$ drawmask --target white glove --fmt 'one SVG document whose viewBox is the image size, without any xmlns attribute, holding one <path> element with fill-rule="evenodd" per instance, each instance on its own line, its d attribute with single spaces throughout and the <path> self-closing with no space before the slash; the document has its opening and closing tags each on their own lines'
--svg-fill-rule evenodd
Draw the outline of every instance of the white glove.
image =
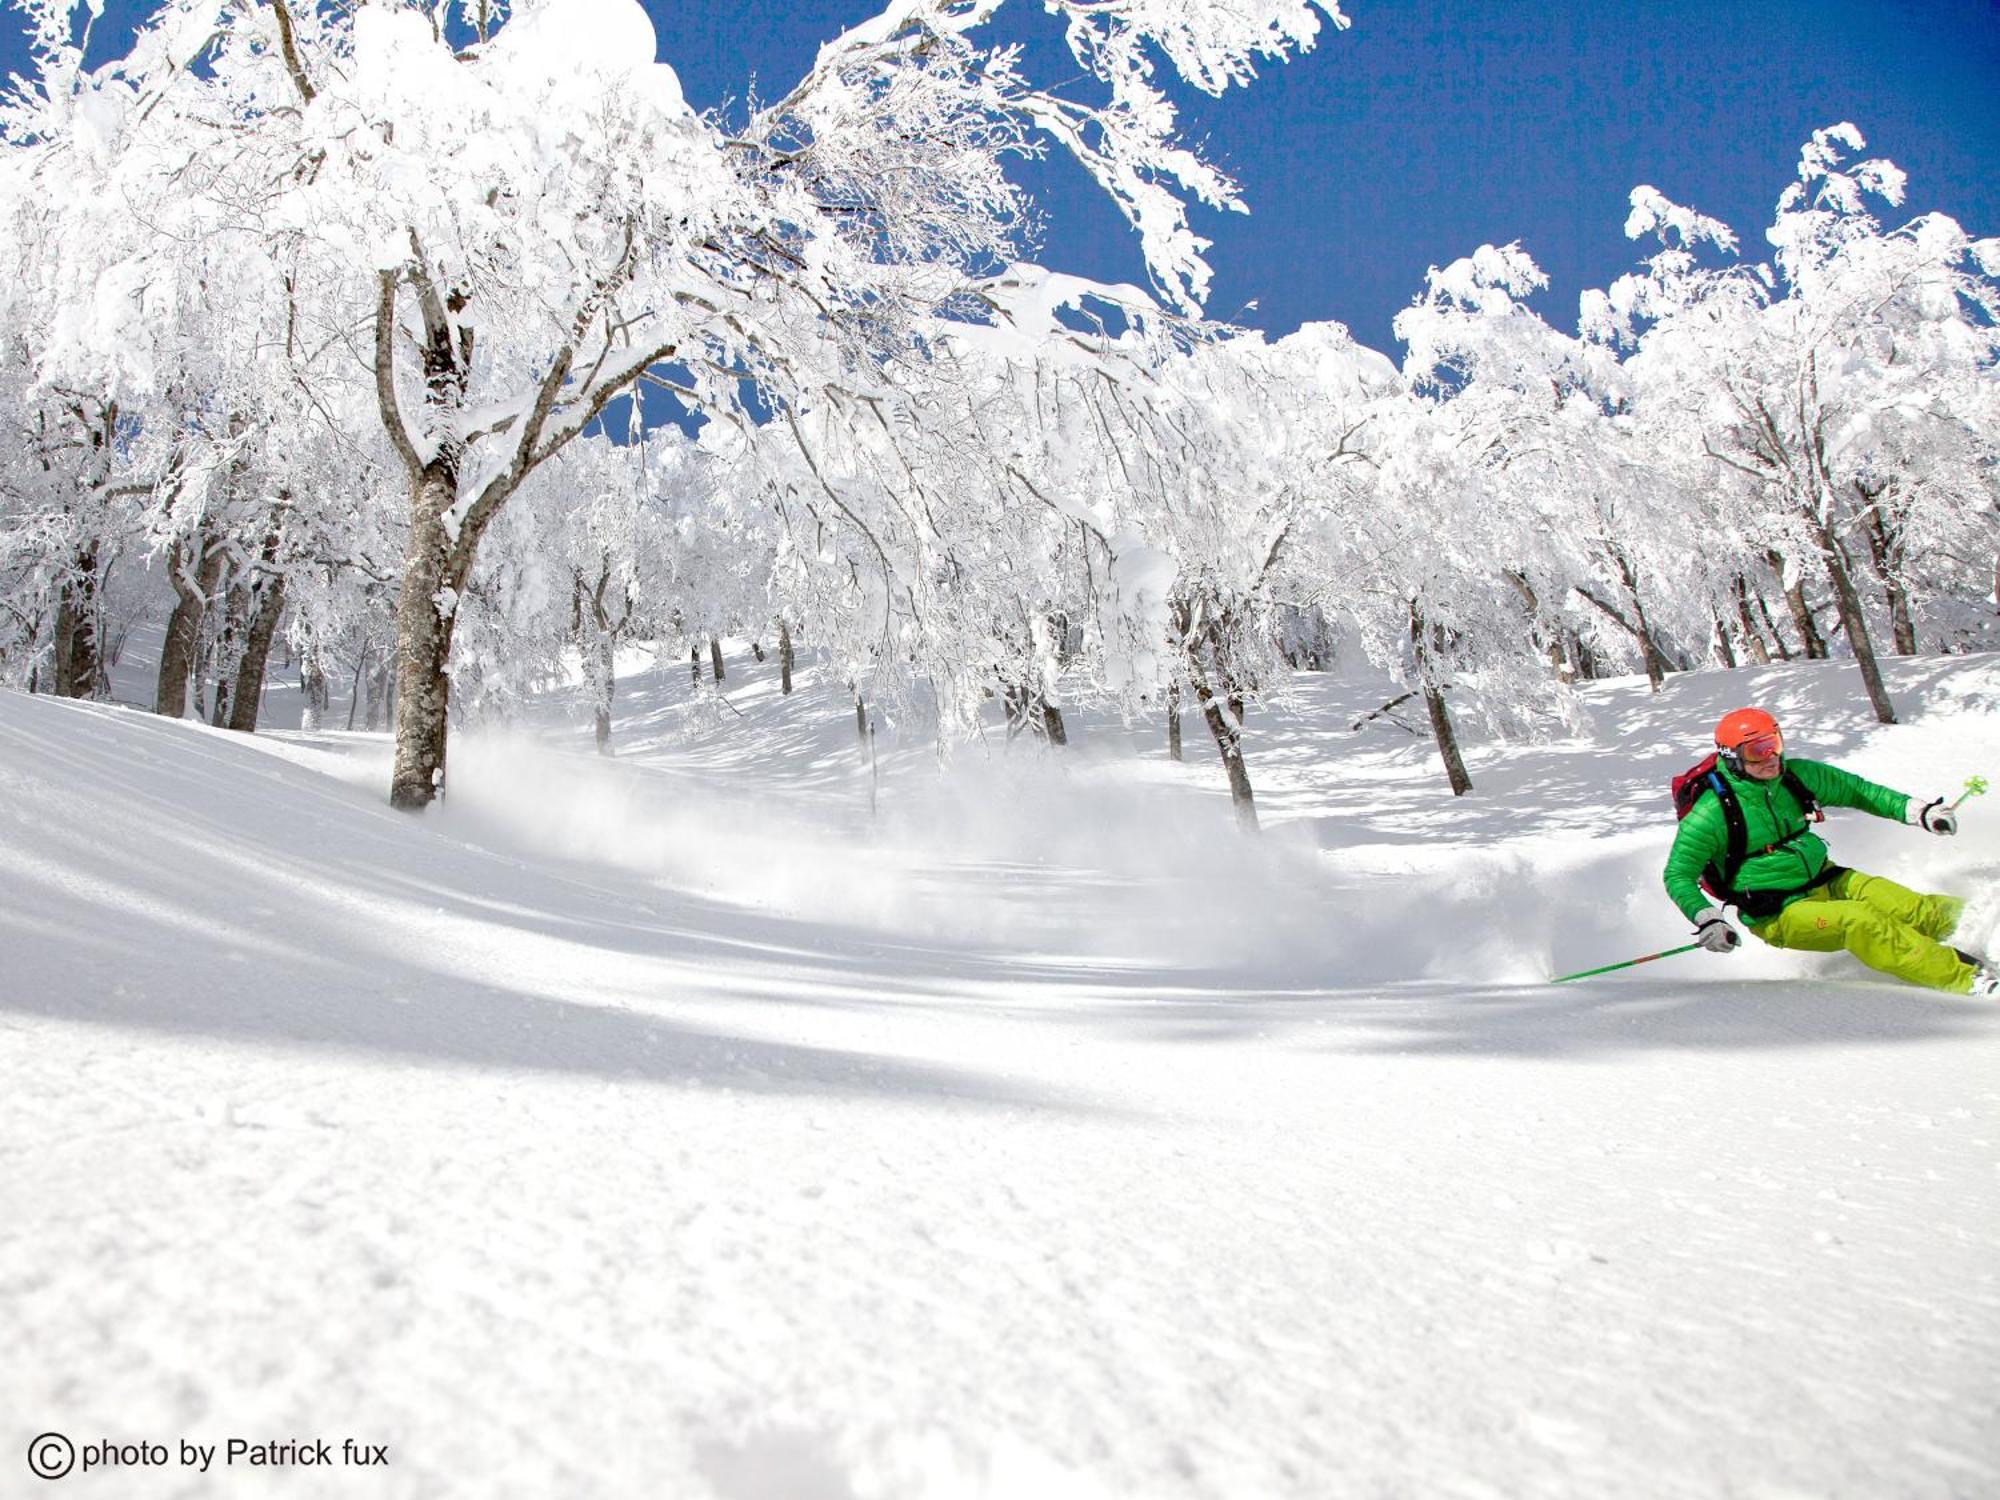
<svg viewBox="0 0 2000 1500">
<path fill-rule="evenodd" d="M 1915 820 L 1919 826 L 1935 834 L 1947 836 L 1956 834 L 1958 825 L 1954 811 L 1944 805 L 1944 800 L 1940 797 L 1931 799 L 1918 810 Z"/>
<path fill-rule="evenodd" d="M 1736 948 L 1741 942 L 1740 934 L 1726 921 L 1723 909 L 1710 906 L 1696 913 L 1695 939 L 1709 952 L 1726 953 Z"/>
</svg>

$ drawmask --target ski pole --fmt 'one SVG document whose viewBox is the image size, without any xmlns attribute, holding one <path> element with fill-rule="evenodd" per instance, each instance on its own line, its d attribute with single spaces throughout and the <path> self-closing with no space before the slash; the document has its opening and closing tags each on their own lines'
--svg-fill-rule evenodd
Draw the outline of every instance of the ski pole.
<svg viewBox="0 0 2000 1500">
<path fill-rule="evenodd" d="M 1687 952 L 1703 946 L 1699 941 L 1629 960 L 1558 977 L 1550 982 L 1559 983 L 1589 977 L 1631 967 L 1659 959 Z"/>
<path fill-rule="evenodd" d="M 1983 794 L 1988 790 L 1988 784 L 1985 778 L 1976 775 L 1968 778 L 1959 797 L 1947 806 L 1947 811 L 1955 811 L 1961 803 L 1972 797 Z"/>
</svg>

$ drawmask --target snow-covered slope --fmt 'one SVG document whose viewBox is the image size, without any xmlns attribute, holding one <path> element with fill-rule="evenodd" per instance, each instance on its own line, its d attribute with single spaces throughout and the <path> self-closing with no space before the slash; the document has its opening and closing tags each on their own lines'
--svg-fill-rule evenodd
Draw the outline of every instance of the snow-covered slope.
<svg viewBox="0 0 2000 1500">
<path fill-rule="evenodd" d="M 656 1495 L 848 1500 L 895 1496 L 1972 1495 L 2000 1489 L 2000 1009 L 1874 982 L 1844 959 L 1698 954 L 1559 989 L 1545 978 L 1684 940 L 1656 881 L 1671 823 L 1663 789 L 1720 710 L 1754 698 L 1778 708 L 1798 749 L 1926 793 L 1997 768 L 2000 660 L 1900 663 L 1893 683 L 1911 723 L 1872 730 L 1846 668 L 1825 663 L 1593 688 L 1590 735 L 1539 747 L 1475 747 L 1473 797 L 1450 799 L 1420 740 L 1344 727 L 1384 697 L 1375 684 L 1314 677 L 1252 729 L 1251 757 L 1270 831 L 1240 839 L 1193 721 L 1185 767 L 1114 726 L 1085 723 L 1065 758 L 994 745 L 940 770 L 922 746 L 886 740 L 871 779 L 837 694 L 781 698 L 748 658 L 731 662 L 731 707 L 680 701 L 685 669 L 631 679 L 615 762 L 576 752 L 577 733 L 459 740 L 450 807 L 410 820 L 382 805 L 386 745 L 365 735 L 237 737 L 115 709 L 0 694 L 0 1394 L 15 1459 L 37 1433 L 168 1445 L 165 1468 L 71 1474 L 64 1494 Z M 2000 914 L 2000 805 L 1975 804 L 1956 842 L 1841 814 L 1832 835 L 1849 863 L 1978 897 L 1964 940 L 1992 944 Z M 386 1470 L 183 1469 L 176 1443 L 237 1437 L 386 1443 Z"/>
</svg>

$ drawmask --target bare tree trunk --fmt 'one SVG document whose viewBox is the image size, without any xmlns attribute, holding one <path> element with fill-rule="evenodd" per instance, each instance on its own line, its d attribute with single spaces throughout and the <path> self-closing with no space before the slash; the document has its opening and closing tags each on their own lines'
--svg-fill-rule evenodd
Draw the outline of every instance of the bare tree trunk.
<svg viewBox="0 0 2000 1500">
<path fill-rule="evenodd" d="M 1551 638 L 1543 627 L 1538 595 L 1525 573 L 1510 569 L 1504 571 L 1504 575 L 1520 599 L 1527 616 L 1532 639 L 1539 643 L 1554 675 L 1560 679 L 1566 679 L 1570 674 L 1561 642 Z"/>
<path fill-rule="evenodd" d="M 1891 621 L 1893 647 L 1896 654 L 1902 656 L 1918 655 L 1918 643 L 1908 591 L 1899 578 L 1892 576 L 1884 584 Z"/>
<path fill-rule="evenodd" d="M 78 612 L 72 597 L 72 587 L 66 583 L 59 588 L 51 641 L 51 691 L 56 697 L 81 697 L 75 690 L 76 678 L 72 656 L 78 625 Z"/>
<path fill-rule="evenodd" d="M 1230 787 L 1232 803 L 1240 824 L 1253 833 L 1260 828 L 1242 746 L 1241 724 L 1229 717 L 1224 708 L 1224 699 L 1215 694 L 1201 677 L 1197 676 L 1194 684 L 1198 703 L 1218 749 Z"/>
<path fill-rule="evenodd" d="M 1435 740 L 1444 763 L 1450 788 L 1455 796 L 1465 795 L 1472 790 L 1472 783 L 1463 761 L 1457 741 L 1454 727 L 1440 687 L 1425 681 L 1424 697 Z"/>
<path fill-rule="evenodd" d="M 1736 655 L 1729 638 L 1728 630 L 1719 612 L 1712 615 L 1713 636 L 1712 648 L 1718 660 L 1724 668 L 1732 670 L 1738 666 Z"/>
<path fill-rule="evenodd" d="M 601 755 L 611 755 L 611 710 L 615 693 L 615 651 L 613 639 L 608 632 L 600 632 L 597 639 L 597 664 L 594 684 L 594 735 L 597 752 Z"/>
<path fill-rule="evenodd" d="M 220 576 L 224 552 L 204 530 L 194 541 L 200 561 L 190 577 L 188 550 L 179 539 L 168 548 L 168 575 L 178 599 L 167 624 L 156 691 L 156 713 L 178 719 L 186 714 L 189 685 L 195 666 L 204 618 Z"/>
<path fill-rule="evenodd" d="M 1180 686 L 1177 682 L 1168 686 L 1167 699 L 1167 742 L 1169 758 L 1178 763 L 1183 760 L 1183 753 Z"/>
<path fill-rule="evenodd" d="M 1893 535 L 1881 502 L 1890 485 L 1885 484 L 1870 488 L 1857 479 L 1854 487 L 1864 503 L 1861 529 L 1868 544 L 1870 559 L 1884 590 L 1891 622 L 1893 648 L 1896 654 L 1906 656 L 1917 655 L 1918 646 L 1908 591 L 1903 582 L 1900 568 L 1898 539 Z"/>
<path fill-rule="evenodd" d="M 301 728 L 308 732 L 316 732 L 322 728 L 330 706 L 330 688 L 324 669 L 319 642 L 316 634 L 307 638 L 300 657 L 301 690 L 303 701 Z"/>
<path fill-rule="evenodd" d="M 1025 730 L 1055 745 L 1067 745 L 1066 728 L 1060 708 L 1051 703 L 1033 686 L 1002 681 L 1002 696 L 1010 741 Z"/>
<path fill-rule="evenodd" d="M 227 728 L 239 732 L 253 734 L 261 705 L 261 695 L 271 647 L 284 604 L 285 579 L 276 569 L 281 539 L 275 525 L 266 535 L 261 552 L 263 571 L 249 583 L 249 622 L 235 684 Z"/>
<path fill-rule="evenodd" d="M 208 706 L 208 722 L 220 730 L 228 723 L 236 705 L 236 675 L 244 659 L 244 631 L 248 625 L 248 590 L 241 584 L 233 584 L 222 608 L 222 629 L 208 655 L 208 664 L 216 679 L 216 693 Z"/>
<path fill-rule="evenodd" d="M 1811 518 L 1820 546 L 1823 560 L 1833 587 L 1841 621 L 1861 674 L 1870 702 L 1879 722 L 1892 725 L 1898 721 L 1881 675 L 1861 601 L 1853 585 L 1851 570 L 1844 550 L 1830 527 L 1814 511 Z"/>
<path fill-rule="evenodd" d="M 1595 681 L 1602 675 L 1600 661 L 1576 630 L 1566 630 L 1563 639 L 1563 648 L 1570 675 L 1575 681 Z"/>
<path fill-rule="evenodd" d="M 869 742 L 870 728 L 865 703 L 858 690 L 855 694 L 855 718 L 858 739 L 865 748 Z"/>
<path fill-rule="evenodd" d="M 701 673 L 700 650 L 699 645 L 691 647 L 690 659 L 691 665 L 691 682 L 695 687 L 699 687 L 701 682 Z"/>
<path fill-rule="evenodd" d="M 1670 664 L 1652 632 L 1643 607 L 1636 571 L 1621 547 L 1607 542 L 1602 549 L 1617 567 L 1631 611 L 1629 615 L 1583 585 L 1576 585 L 1576 592 L 1631 636 L 1639 647 L 1643 666 L 1652 692 L 1659 693 Z"/>
<path fill-rule="evenodd" d="M 759 641 L 752 641 L 751 648 L 754 660 L 761 664 L 766 660 L 766 654 Z"/>
<path fill-rule="evenodd" d="M 1636 621 L 1586 587 L 1577 584 L 1576 592 L 1630 635 L 1639 647 L 1643 668 L 1648 678 L 1650 691 L 1657 693 L 1663 685 L 1666 663 L 1642 618 Z"/>
<path fill-rule="evenodd" d="M 782 694 L 789 696 L 793 690 L 794 648 L 788 624 L 780 623 L 779 651 Z"/>
<path fill-rule="evenodd" d="M 616 577 L 608 554 L 602 556 L 599 575 L 593 586 L 580 568 L 573 573 L 572 633 L 577 639 L 592 697 L 594 742 L 599 755 L 610 755 L 611 715 L 615 699 L 615 659 L 617 642 L 632 616 L 632 602 L 628 586 L 620 584 L 622 604 L 615 618 L 605 598 Z"/>
<path fill-rule="evenodd" d="M 1833 589 L 1838 616 L 1861 673 L 1869 699 L 1880 723 L 1897 723 L 1894 708 L 1882 680 L 1866 616 L 1854 584 L 1852 563 L 1838 535 L 1835 518 L 1839 491 L 1828 466 L 1824 419 L 1813 427 L 1807 452 L 1811 462 L 1812 490 L 1801 497 L 1799 509 L 1812 531 Z M 1816 391 L 1816 362 L 1807 366 Z"/>
<path fill-rule="evenodd" d="M 1826 659 L 1828 655 L 1825 641 L 1818 629 L 1813 610 L 1806 598 L 1802 573 L 1785 583 L 1786 565 L 1784 557 L 1774 549 L 1768 553 L 1768 560 L 1779 577 L 1789 611 L 1799 632 L 1804 656 L 1810 660 Z"/>
<path fill-rule="evenodd" d="M 445 595 L 452 544 L 442 521 L 456 497 L 457 477 L 450 461 L 440 456 L 424 466 L 412 488 L 412 518 L 396 611 L 396 639 L 394 727 L 395 749 L 390 798 L 393 807 L 414 812 L 426 807 L 445 790 L 449 694 L 448 667 L 458 599 Z"/>
<path fill-rule="evenodd" d="M 211 646 L 209 663 L 214 680 L 210 722 L 213 727 L 222 728 L 230 722 L 233 706 L 233 695 L 240 666 L 248 621 L 250 594 L 247 582 L 239 577 L 230 582 L 225 595 L 223 625 Z"/>
<path fill-rule="evenodd" d="M 1069 627 L 1067 615 L 1059 611 L 1051 614 L 1038 613 L 1032 618 L 1029 631 L 1030 659 L 1027 690 L 1030 695 L 1037 730 L 1051 746 L 1066 746 L 1068 742 L 1067 728 L 1060 707 L 1051 698 L 1048 688 L 1055 671 L 1066 658 Z M 1045 673 L 1042 666 L 1045 660 L 1054 664 L 1054 669 Z"/>
<path fill-rule="evenodd" d="M 94 697 L 99 689 L 98 620 L 100 575 L 98 542 L 94 540 L 76 551 L 70 572 L 59 587 L 54 631 L 53 692 L 58 696 L 74 698 Z"/>
<path fill-rule="evenodd" d="M 1745 648 L 1752 661 L 1760 665 L 1768 664 L 1772 658 L 1770 652 L 1752 614 L 1747 581 L 1743 574 L 1737 574 L 1734 585 L 1741 633 Z"/>
<path fill-rule="evenodd" d="M 1757 596 L 1758 610 L 1770 639 L 1773 644 L 1772 648 L 1780 661 L 1789 662 L 1793 657 L 1783 635 L 1770 611 L 1768 603 L 1761 592 Z"/>
<path fill-rule="evenodd" d="M 709 642 L 712 670 L 712 679 L 714 683 L 719 684 L 725 680 L 725 673 L 722 653 L 718 639 L 711 637 Z"/>
<path fill-rule="evenodd" d="M 1443 696 L 1443 686 L 1436 681 L 1433 641 L 1438 628 L 1426 622 L 1417 601 L 1410 602 L 1410 632 L 1423 694 L 1433 733 L 1454 797 L 1468 794 L 1473 785 L 1463 761 L 1453 724 Z"/>
<path fill-rule="evenodd" d="M 371 681 L 368 675 L 370 651 L 365 639 L 357 657 L 350 689 L 350 704 L 344 727 L 349 732 L 355 728 L 358 713 L 361 708 L 365 682 Z M 364 728 L 373 727 L 364 721 Z"/>
<path fill-rule="evenodd" d="M 54 622 L 52 671 L 55 695 L 74 698 L 109 697 L 109 686 L 100 638 L 106 560 L 101 556 L 99 540 L 93 539 L 77 548 L 59 585 Z M 106 403 L 87 416 L 79 406 L 74 413 L 86 430 L 94 474 L 87 487 L 95 493 L 108 483 L 118 417 L 116 403 Z"/>
<path fill-rule="evenodd" d="M 1632 607 L 1635 634 L 1640 646 L 1650 691 L 1657 693 L 1661 688 L 1670 665 L 1658 642 L 1645 613 L 1636 570 L 1623 549 L 1613 547 L 1613 552 Z"/>
<path fill-rule="evenodd" d="M 283 606 L 284 581 L 277 577 L 262 591 L 251 620 L 232 695 L 228 728 L 241 733 L 254 733 L 261 705 L 261 696 L 271 647 Z"/>
<path fill-rule="evenodd" d="M 1027 695 L 1024 689 L 1002 680 L 1001 696 L 1006 727 L 1006 739 L 1010 743 L 1030 724 Z"/>
<path fill-rule="evenodd" d="M 367 684 L 367 698 L 365 712 L 365 729 L 371 732 L 379 731 L 393 724 L 394 689 L 393 659 L 377 663 L 370 672 Z"/>
<path fill-rule="evenodd" d="M 1222 647 L 1225 628 L 1210 616 L 1196 635 L 1193 602 L 1183 597 L 1172 604 L 1176 637 L 1181 643 L 1182 661 L 1204 720 L 1217 746 L 1230 788 L 1233 808 L 1243 829 L 1258 832 L 1259 822 L 1242 743 L 1242 692 L 1229 679 Z M 1210 673 L 1221 679 L 1219 693 Z"/>
</svg>

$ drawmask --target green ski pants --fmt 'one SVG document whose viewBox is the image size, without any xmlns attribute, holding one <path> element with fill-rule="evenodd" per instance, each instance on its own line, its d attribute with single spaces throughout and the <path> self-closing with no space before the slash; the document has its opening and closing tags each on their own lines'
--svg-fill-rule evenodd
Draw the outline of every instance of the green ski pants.
<svg viewBox="0 0 2000 1500">
<path fill-rule="evenodd" d="M 1775 918 L 1747 925 L 1752 933 L 1773 947 L 1818 952 L 1846 950 L 1870 967 L 1915 984 L 1955 993 L 1968 993 L 1977 970 L 1942 941 L 1956 926 L 1964 902 L 1949 896 L 1917 893 L 1884 878 L 1848 869 L 1827 885 L 1814 889 L 1785 907 Z"/>
</svg>

